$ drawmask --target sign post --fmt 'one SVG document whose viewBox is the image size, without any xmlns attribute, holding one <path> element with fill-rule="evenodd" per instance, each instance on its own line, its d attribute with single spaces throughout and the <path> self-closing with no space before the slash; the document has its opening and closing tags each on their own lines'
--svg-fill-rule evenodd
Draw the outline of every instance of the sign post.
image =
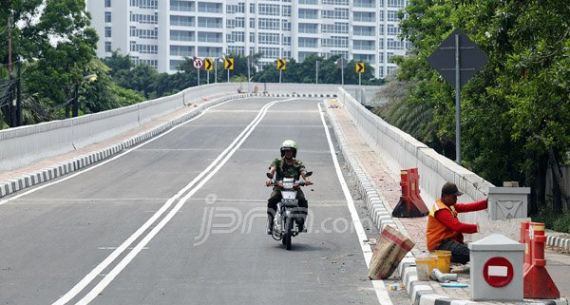
<svg viewBox="0 0 570 305">
<path fill-rule="evenodd" d="M 487 55 L 460 30 L 456 29 L 448 36 L 434 52 L 427 59 L 431 66 L 437 70 L 446 80 L 449 84 L 455 87 L 456 125 L 456 162 L 461 163 L 461 135 L 460 116 L 461 112 L 460 105 L 460 93 L 461 87 L 467 83 L 475 73 L 482 69 L 488 61 Z"/>
<path fill-rule="evenodd" d="M 203 61 L 199 58 L 194 58 L 193 63 L 194 68 L 197 70 L 197 84 L 199 87 L 200 83 L 200 70 L 203 64 Z"/>
<path fill-rule="evenodd" d="M 224 69 L 228 70 L 227 71 L 227 81 L 229 84 L 230 78 L 230 70 L 233 70 L 234 68 L 234 58 L 230 57 L 225 57 L 224 60 Z"/>
<path fill-rule="evenodd" d="M 207 84 L 211 83 L 210 82 L 209 78 L 210 74 L 210 72 L 213 68 L 213 60 L 210 58 L 205 58 L 204 61 L 204 68 L 207 72 Z"/>
<path fill-rule="evenodd" d="M 359 86 L 361 86 L 361 76 L 365 71 L 365 64 L 361 62 L 360 62 L 355 65 L 355 71 L 358 73 L 359 77 Z"/>
</svg>

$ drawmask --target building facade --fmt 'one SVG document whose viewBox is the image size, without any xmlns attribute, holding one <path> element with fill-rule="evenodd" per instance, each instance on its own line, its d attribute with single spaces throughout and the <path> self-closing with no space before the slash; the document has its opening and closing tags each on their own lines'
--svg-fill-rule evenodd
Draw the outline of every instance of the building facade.
<svg viewBox="0 0 570 305">
<path fill-rule="evenodd" d="M 397 12 L 406 5 L 406 0 L 230 0 L 223 1 L 205 0 L 87 0 L 87 9 L 92 17 L 92 23 L 100 37 L 97 53 L 100 58 L 110 56 L 112 51 L 117 49 L 130 56 L 135 63 L 144 63 L 154 66 L 161 72 L 173 73 L 185 57 L 209 57 L 220 58 L 228 54 L 248 55 L 262 52 L 261 64 L 273 64 L 277 58 L 292 58 L 301 63 L 311 53 L 326 57 L 341 54 L 347 61 L 356 60 L 368 62 L 375 70 L 375 76 L 380 79 L 392 73 L 397 67 L 391 61 L 392 56 L 405 54 L 408 44 L 398 38 L 399 30 Z"/>
</svg>

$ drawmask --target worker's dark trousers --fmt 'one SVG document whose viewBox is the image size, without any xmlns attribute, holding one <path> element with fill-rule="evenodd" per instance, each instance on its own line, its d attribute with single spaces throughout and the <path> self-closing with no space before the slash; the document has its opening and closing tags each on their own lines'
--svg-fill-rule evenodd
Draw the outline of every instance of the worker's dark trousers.
<svg viewBox="0 0 570 305">
<path fill-rule="evenodd" d="M 446 250 L 451 251 L 451 262 L 465 264 L 470 260 L 470 255 L 468 247 L 464 244 L 454 240 L 448 239 L 442 241 L 437 250 Z"/>
</svg>

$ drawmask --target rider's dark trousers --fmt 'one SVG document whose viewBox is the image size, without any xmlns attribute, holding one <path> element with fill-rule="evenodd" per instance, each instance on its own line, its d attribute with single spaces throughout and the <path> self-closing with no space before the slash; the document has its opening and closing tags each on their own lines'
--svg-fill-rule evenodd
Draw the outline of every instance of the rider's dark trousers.
<svg viewBox="0 0 570 305">
<path fill-rule="evenodd" d="M 271 224 L 273 223 L 273 219 L 276 213 L 277 205 L 282 198 L 280 190 L 273 190 L 272 194 L 268 200 L 268 208 L 267 210 L 268 218 Z M 302 217 L 299 217 L 303 224 L 308 212 L 308 203 L 305 197 L 303 192 L 299 189 L 297 193 L 297 197 L 299 205 L 298 213 L 296 213 Z"/>
</svg>

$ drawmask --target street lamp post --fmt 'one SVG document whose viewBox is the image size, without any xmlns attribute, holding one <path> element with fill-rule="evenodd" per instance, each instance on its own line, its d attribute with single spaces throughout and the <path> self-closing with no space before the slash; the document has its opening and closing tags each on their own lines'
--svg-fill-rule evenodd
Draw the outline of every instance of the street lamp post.
<svg viewBox="0 0 570 305">
<path fill-rule="evenodd" d="M 315 84 L 318 84 L 319 72 L 319 62 L 318 60 L 314 63 L 316 63 L 315 68 Z"/>
<path fill-rule="evenodd" d="M 251 93 L 251 87 L 250 89 L 251 79 L 251 74 L 250 61 L 250 57 L 248 54 L 247 59 L 247 65 L 248 81 L 248 93 Z"/>
</svg>

